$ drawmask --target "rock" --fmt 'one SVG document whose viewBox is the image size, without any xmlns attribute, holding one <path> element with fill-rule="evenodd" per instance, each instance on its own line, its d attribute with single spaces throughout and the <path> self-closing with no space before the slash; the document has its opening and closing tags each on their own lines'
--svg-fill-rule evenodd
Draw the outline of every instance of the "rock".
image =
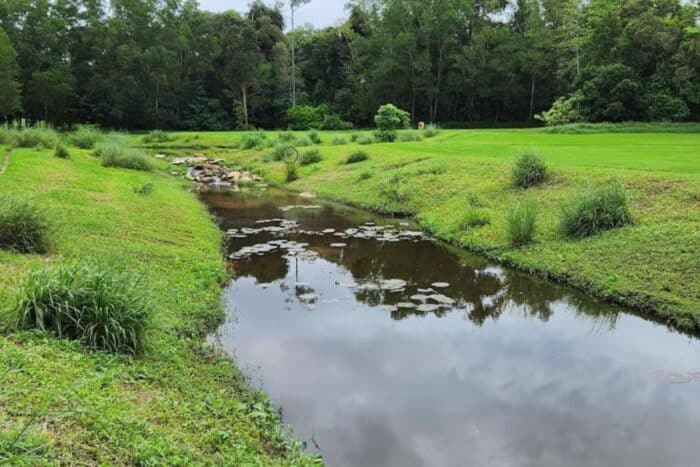
<svg viewBox="0 0 700 467">
<path fill-rule="evenodd" d="M 299 299 L 305 302 L 314 302 L 318 299 L 318 295 L 313 293 L 306 293 L 298 296 Z"/>
<path fill-rule="evenodd" d="M 455 300 L 451 298 L 441 294 L 435 294 L 428 296 L 428 299 L 436 302 L 442 305 L 451 306 L 455 304 Z"/>
<path fill-rule="evenodd" d="M 428 296 L 427 295 L 419 294 L 415 294 L 410 297 L 410 299 L 416 301 L 425 302 L 428 298 Z"/>
<path fill-rule="evenodd" d="M 311 199 L 316 198 L 316 194 L 309 192 L 303 192 L 299 194 L 299 197 L 304 198 Z"/>
<path fill-rule="evenodd" d="M 414 309 L 418 306 L 416 304 L 409 302 L 401 302 L 396 305 L 398 308 L 407 309 Z"/>
<path fill-rule="evenodd" d="M 347 246 L 347 244 L 345 243 L 339 242 L 337 243 L 332 243 L 331 242 L 330 247 L 335 248 L 343 248 Z"/>
<path fill-rule="evenodd" d="M 438 305 L 426 304 L 421 304 L 416 307 L 416 310 L 420 312 L 433 312 L 439 310 L 440 307 Z"/>
<path fill-rule="evenodd" d="M 153 158 L 160 159 L 166 159 L 167 157 L 166 155 L 162 154 L 157 154 L 153 156 L 155 157 Z"/>
<path fill-rule="evenodd" d="M 172 160 L 171 163 L 173 165 L 183 165 L 187 163 L 188 159 L 187 157 L 180 157 Z"/>
<path fill-rule="evenodd" d="M 450 286 L 450 284 L 446 282 L 436 282 L 430 285 L 434 288 L 446 288 Z"/>
</svg>

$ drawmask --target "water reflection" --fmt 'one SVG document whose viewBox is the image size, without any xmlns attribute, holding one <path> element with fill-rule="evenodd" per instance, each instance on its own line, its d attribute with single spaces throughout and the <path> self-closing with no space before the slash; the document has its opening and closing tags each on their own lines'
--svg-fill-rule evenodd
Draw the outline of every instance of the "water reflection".
<svg viewBox="0 0 700 467">
<path fill-rule="evenodd" d="M 319 209 L 280 211 L 279 207 L 303 203 L 294 195 L 275 193 L 259 196 L 203 195 L 226 229 L 253 228 L 259 220 L 277 218 L 296 219 L 300 226 L 285 239 L 309 245 L 303 248 L 316 254 L 312 257 L 292 256 L 288 250 L 273 251 L 231 263 L 237 275 L 223 295 L 235 321 L 222 328 L 222 342 L 284 410 L 285 420 L 294 426 L 299 438 L 316 441 L 329 465 L 415 466 L 492 465 L 525 466 L 595 465 L 636 466 L 694 466 L 700 451 L 696 441 L 700 431 L 700 382 L 693 376 L 700 367 L 700 346 L 698 342 L 554 284 L 498 267 L 449 247 L 422 240 L 387 242 L 307 233 L 331 228 L 341 231 L 368 223 L 399 225 L 401 221 L 380 219 L 328 204 Z M 433 291 L 455 300 L 455 304 L 430 312 L 398 307 L 437 282 L 448 282 L 451 286 Z M 230 252 L 279 238 L 267 232 L 229 239 Z M 400 291 L 380 288 L 384 279 L 398 279 L 408 282 Z M 343 249 L 329 246 L 335 241 L 348 244 Z"/>
</svg>

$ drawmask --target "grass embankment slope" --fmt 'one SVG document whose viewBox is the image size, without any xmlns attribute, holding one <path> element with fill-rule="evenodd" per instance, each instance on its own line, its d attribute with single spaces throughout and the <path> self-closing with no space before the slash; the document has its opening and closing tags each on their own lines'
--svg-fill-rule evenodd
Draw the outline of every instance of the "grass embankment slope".
<svg viewBox="0 0 700 467">
<path fill-rule="evenodd" d="M 664 132 L 652 132 L 653 126 L 622 128 L 573 127 L 560 134 L 542 130 L 509 130 L 443 131 L 436 137 L 415 142 L 361 145 L 330 145 L 336 133 L 322 133 L 322 162 L 298 168 L 300 179 L 287 185 L 283 163 L 265 161 L 270 148 L 230 152 L 218 150 L 219 154 L 264 173 L 271 182 L 378 211 L 414 214 L 421 225 L 440 237 L 527 271 L 560 280 L 612 301 L 654 313 L 657 318 L 685 331 L 700 332 L 700 133 L 697 125 L 659 127 Z M 627 189 L 635 224 L 581 240 L 564 239 L 558 229 L 560 208 L 587 187 L 609 184 L 617 180 Z M 507 242 L 505 220 L 509 207 L 523 201 L 533 201 L 539 208 L 539 225 L 534 244 L 512 249 Z M 549 183 L 525 190 L 511 187 L 511 171 L 516 155 L 534 150 L 545 158 L 553 174 Z M 489 219 L 488 225 L 472 227 L 462 225 L 466 210 L 480 209 Z M 348 154 L 360 150 L 368 152 L 369 160 L 354 164 L 343 164 Z M 201 144 L 211 138 L 220 141 L 241 136 L 202 133 L 196 140 Z"/>
<path fill-rule="evenodd" d="M 220 233 L 205 209 L 191 193 L 184 191 L 182 181 L 167 175 L 105 168 L 85 151 L 70 148 L 73 155 L 68 161 L 54 157 L 52 150 L 14 149 L 8 170 L 0 176 L 0 195 L 27 194 L 48 210 L 53 225 L 51 253 L 47 255 L 23 255 L 0 251 L 0 310 L 13 301 L 20 280 L 32 269 L 78 261 L 98 262 L 142 276 L 142 287 L 154 309 L 150 335 L 152 348 L 141 357 L 134 358 L 87 350 L 75 342 L 63 341 L 38 332 L 0 333 L 0 461 L 23 465 L 74 463 L 113 465 L 302 465 L 310 462 L 282 440 L 278 417 L 271 412 L 264 396 L 249 389 L 244 378 L 229 360 L 217 356 L 205 343 L 204 336 L 224 316 L 220 300 L 220 284 L 227 278 L 220 251 Z M 153 181 L 154 191 L 148 195 L 136 194 L 133 189 Z M 10 323 L 11 317 L 0 314 L 0 328 Z"/>
</svg>

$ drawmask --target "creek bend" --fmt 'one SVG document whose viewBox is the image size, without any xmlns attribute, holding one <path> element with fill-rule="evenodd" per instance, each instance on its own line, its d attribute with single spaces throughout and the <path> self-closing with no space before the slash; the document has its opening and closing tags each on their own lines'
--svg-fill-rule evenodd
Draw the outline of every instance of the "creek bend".
<svg viewBox="0 0 700 467">
<path fill-rule="evenodd" d="M 233 193 L 210 191 L 199 194 L 228 234 L 228 249 L 234 277 L 223 294 L 230 320 L 219 329 L 219 339 L 238 364 L 283 410 L 284 423 L 291 425 L 297 438 L 307 442 L 311 453 L 319 447 L 326 463 L 332 466 L 686 466 L 700 463 L 700 342 L 571 289 L 489 263 L 484 259 L 419 236 L 408 221 L 378 217 L 353 209 L 274 190 Z"/>
</svg>

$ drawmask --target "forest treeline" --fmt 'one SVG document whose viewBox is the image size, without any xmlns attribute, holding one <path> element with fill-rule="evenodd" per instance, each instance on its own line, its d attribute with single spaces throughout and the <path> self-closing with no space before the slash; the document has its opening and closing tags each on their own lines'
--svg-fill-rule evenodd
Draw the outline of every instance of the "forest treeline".
<svg viewBox="0 0 700 467">
<path fill-rule="evenodd" d="M 698 0 L 358 0 L 348 2 L 348 19 L 341 25 L 320 30 L 301 28 L 291 32 L 285 22 L 286 5 L 253 1 L 244 15 L 232 11 L 216 13 L 202 11 L 195 0 L 1 0 L 0 5 L 0 115 L 6 119 L 21 118 L 64 126 L 85 121 L 114 128 L 212 129 L 288 127 L 290 116 L 318 120 L 317 126 L 332 128 L 369 125 L 379 105 L 390 102 L 408 111 L 413 122 L 424 121 L 457 126 L 479 121 L 488 126 L 502 122 L 530 122 L 537 117 L 554 124 L 574 121 L 697 120 L 700 115 L 700 37 Z"/>
</svg>

